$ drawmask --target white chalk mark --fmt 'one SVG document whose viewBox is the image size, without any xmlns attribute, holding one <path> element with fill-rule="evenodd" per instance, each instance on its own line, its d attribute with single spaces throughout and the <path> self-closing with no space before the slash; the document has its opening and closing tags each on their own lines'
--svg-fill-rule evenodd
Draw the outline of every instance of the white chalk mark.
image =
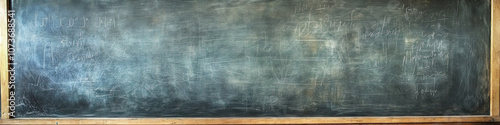
<svg viewBox="0 0 500 125">
<path fill-rule="evenodd" d="M 403 63 L 403 68 L 405 66 L 406 58 L 406 56 L 404 56 Z"/>
<path fill-rule="evenodd" d="M 352 10 L 354 11 L 351 11 L 351 19 L 350 19 L 352 22 L 353 18 L 353 12 L 356 10 Z"/>
<path fill-rule="evenodd" d="M 386 21 L 386 17 L 384 17 L 383 26 L 382 27 L 382 31 L 384 31 Z"/>
</svg>

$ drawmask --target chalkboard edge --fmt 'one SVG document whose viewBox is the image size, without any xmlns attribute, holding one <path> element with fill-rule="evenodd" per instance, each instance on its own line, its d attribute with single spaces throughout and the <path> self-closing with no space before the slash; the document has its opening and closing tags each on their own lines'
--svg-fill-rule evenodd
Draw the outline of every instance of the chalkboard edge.
<svg viewBox="0 0 500 125">
<path fill-rule="evenodd" d="M 0 96 L 2 100 L 7 100 L 9 95 L 7 94 L 9 93 L 8 88 L 8 74 L 7 47 L 7 0 L 0 0 L 0 17 L 4 17 L 5 18 L 0 18 L 0 29 L 3 29 L 0 32 L 0 78 L 1 82 L 0 87 Z M 4 119 L 8 119 L 8 110 L 9 112 L 8 105 L 8 101 L 1 101 L 1 118 Z"/>
<path fill-rule="evenodd" d="M 494 117 L 486 115 L 480 116 L 421 116 L 391 117 L 275 117 L 253 118 L 43 118 L 9 119 L 0 120 L 0 124 L 326 124 L 349 123 L 459 123 L 472 123 L 470 122 L 479 123 L 494 122 L 500 120 L 500 117 Z"/>
<path fill-rule="evenodd" d="M 500 102 L 499 104 L 500 98 L 499 99 L 500 93 L 500 86 L 499 88 L 500 80 L 500 57 L 498 57 L 500 52 L 500 39 L 498 35 L 499 33 L 500 35 L 500 23 L 499 25 L 500 19 L 500 1 L 496 0 L 491 0 L 491 38 L 490 59 L 490 89 L 491 93 L 490 98 L 490 115 L 493 116 L 499 116 L 500 114 Z"/>
</svg>

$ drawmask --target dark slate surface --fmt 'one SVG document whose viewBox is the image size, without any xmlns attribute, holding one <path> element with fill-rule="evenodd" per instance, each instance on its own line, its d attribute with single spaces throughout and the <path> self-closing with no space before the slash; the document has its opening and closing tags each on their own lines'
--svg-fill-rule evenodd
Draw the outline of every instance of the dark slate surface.
<svg viewBox="0 0 500 125">
<path fill-rule="evenodd" d="M 490 1 L 482 0 L 335 0 L 124 0 L 15 0 L 12 5 L 16 11 L 16 116 L 21 117 L 215 117 L 362 116 L 400 116 L 489 115 L 489 67 Z"/>
</svg>

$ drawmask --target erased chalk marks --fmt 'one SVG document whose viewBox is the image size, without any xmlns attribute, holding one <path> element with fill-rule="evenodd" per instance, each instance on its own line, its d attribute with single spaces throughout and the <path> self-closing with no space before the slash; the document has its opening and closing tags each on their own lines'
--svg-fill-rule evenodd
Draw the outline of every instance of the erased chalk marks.
<svg viewBox="0 0 500 125">
<path fill-rule="evenodd" d="M 248 117 L 275 116 L 279 117 L 298 116 L 389 116 L 412 115 L 483 115 L 488 113 L 487 87 L 488 43 L 489 26 L 483 23 L 489 19 L 481 18 L 489 14 L 488 1 L 439 1 L 419 2 L 404 0 L 359 1 L 343 0 L 277 1 L 214 1 L 210 0 L 176 1 L 72 1 L 62 2 L 50 0 L 41 1 L 31 0 L 21 0 L 16 6 L 19 11 L 17 17 L 23 25 L 17 26 L 19 33 L 16 57 L 19 69 L 18 82 L 26 83 L 15 89 L 20 101 L 17 106 L 19 117 Z"/>
</svg>

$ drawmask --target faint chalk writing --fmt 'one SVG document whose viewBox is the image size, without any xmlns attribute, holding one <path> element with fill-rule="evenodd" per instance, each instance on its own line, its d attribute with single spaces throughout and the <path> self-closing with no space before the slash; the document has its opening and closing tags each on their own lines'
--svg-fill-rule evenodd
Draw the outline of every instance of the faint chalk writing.
<svg viewBox="0 0 500 125">
<path fill-rule="evenodd" d="M 92 17 L 94 18 L 87 17 L 81 16 L 83 17 L 69 17 L 61 16 L 41 15 L 37 13 L 36 13 L 34 14 L 33 23 L 35 28 L 49 26 L 57 27 L 59 28 L 64 27 L 68 28 L 73 27 L 78 27 L 82 28 L 87 27 L 101 28 L 102 27 L 116 27 L 118 19 L 119 18 L 111 16 L 97 17 Z"/>
</svg>

